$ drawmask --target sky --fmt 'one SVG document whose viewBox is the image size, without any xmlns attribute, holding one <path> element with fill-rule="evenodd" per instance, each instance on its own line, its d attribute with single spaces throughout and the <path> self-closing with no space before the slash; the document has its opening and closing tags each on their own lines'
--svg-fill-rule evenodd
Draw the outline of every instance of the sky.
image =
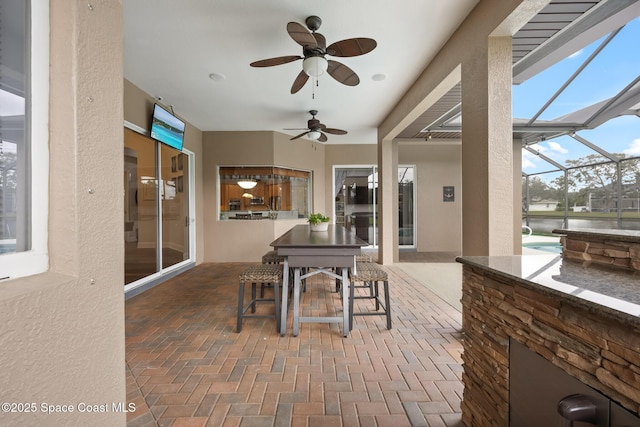
<svg viewBox="0 0 640 427">
<path fill-rule="evenodd" d="M 629 84 L 640 74 L 640 49 L 637 44 L 640 39 L 640 18 L 634 18 L 623 29 L 540 116 L 539 120 L 547 120 L 556 118 L 606 99 L 612 97 Z M 517 118 L 531 118 L 541 109 L 548 100 L 599 46 L 606 37 L 605 36 L 523 83 L 513 86 L 513 116 Z M 640 156 L 640 118 L 636 116 L 621 116 L 595 129 L 579 131 L 579 136 L 603 148 L 610 153 L 623 153 L 628 157 Z M 596 153 L 567 135 L 531 146 L 562 165 L 568 160 L 581 158 Z M 558 169 L 543 160 L 523 149 L 523 172 L 529 174 Z"/>
</svg>

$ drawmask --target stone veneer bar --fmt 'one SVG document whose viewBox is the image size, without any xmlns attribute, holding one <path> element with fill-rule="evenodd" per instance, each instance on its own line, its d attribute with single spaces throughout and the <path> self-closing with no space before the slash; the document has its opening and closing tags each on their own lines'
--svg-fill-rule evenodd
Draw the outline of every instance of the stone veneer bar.
<svg viewBox="0 0 640 427">
<path fill-rule="evenodd" d="M 563 247 L 563 254 L 565 258 L 622 268 L 640 270 L 640 231 L 625 230 L 588 229 L 557 229 L 552 232 L 561 235 L 561 243 Z"/>
<path fill-rule="evenodd" d="M 509 341 L 516 340 L 581 382 L 593 388 L 636 415 L 640 414 L 640 283 L 636 272 L 593 266 L 587 268 L 579 263 L 551 255 L 525 255 L 500 257 L 462 257 L 457 260 L 463 264 L 463 288 L 464 370 L 463 374 L 464 392 L 462 404 L 463 422 L 468 426 L 509 426 Z"/>
</svg>

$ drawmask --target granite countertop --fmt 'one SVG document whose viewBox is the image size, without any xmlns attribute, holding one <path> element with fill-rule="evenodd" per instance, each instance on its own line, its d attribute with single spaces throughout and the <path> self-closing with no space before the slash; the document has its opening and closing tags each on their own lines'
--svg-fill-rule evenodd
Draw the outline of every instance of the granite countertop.
<svg viewBox="0 0 640 427">
<path fill-rule="evenodd" d="M 640 243 L 640 231 L 634 230 L 608 229 L 577 228 L 575 229 L 555 229 L 551 231 L 555 234 L 560 234 L 573 236 L 594 237 L 605 238 L 617 241 L 621 241 L 635 243 Z"/>
<path fill-rule="evenodd" d="M 455 259 L 460 263 L 484 270 L 490 273 L 516 282 L 531 289 L 569 300 L 595 313 L 603 314 L 640 327 L 640 272 L 613 269 L 592 264 L 587 266 L 582 263 L 564 259 L 559 255 L 515 255 L 513 256 L 479 256 L 459 257 Z"/>
</svg>

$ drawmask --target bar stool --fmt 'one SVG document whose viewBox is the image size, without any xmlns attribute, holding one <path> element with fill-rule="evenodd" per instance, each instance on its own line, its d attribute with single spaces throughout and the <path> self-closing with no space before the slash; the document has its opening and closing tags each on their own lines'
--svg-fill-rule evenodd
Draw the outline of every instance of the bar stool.
<svg viewBox="0 0 640 427">
<path fill-rule="evenodd" d="M 284 262 L 284 256 L 279 256 L 275 250 L 271 250 L 266 253 L 262 256 L 262 264 L 280 264 Z M 260 291 L 260 297 L 264 299 L 264 288 L 273 286 L 269 283 L 262 283 Z"/>
<path fill-rule="evenodd" d="M 350 320 L 349 323 L 350 331 L 353 326 L 353 317 L 356 316 L 382 315 L 386 316 L 387 325 L 387 329 L 391 329 L 391 312 L 388 279 L 388 274 L 380 267 L 376 263 L 370 262 L 357 262 L 355 270 L 350 270 L 349 280 L 350 284 L 349 313 Z M 354 299 L 373 299 L 375 302 L 375 311 L 354 312 Z M 369 288 L 369 294 L 355 296 L 355 288 Z M 384 294 L 384 302 L 380 300 L 378 282 L 383 282 Z M 360 282 L 364 284 L 360 285 L 355 284 Z"/>
<path fill-rule="evenodd" d="M 272 250 L 265 253 L 262 257 L 262 264 L 279 264 L 284 262 L 284 257 L 277 254 L 276 250 Z"/>
<path fill-rule="evenodd" d="M 242 326 L 243 318 L 274 318 L 276 322 L 276 331 L 280 332 L 280 296 L 279 285 L 282 283 L 283 269 L 282 265 L 276 264 L 261 264 L 252 266 L 239 275 L 239 282 L 238 305 L 237 318 L 237 332 L 241 332 Z M 263 294 L 259 299 L 256 295 L 256 284 L 272 283 L 274 290 L 274 298 L 270 299 L 264 298 Z M 275 306 L 275 314 L 255 314 L 256 308 L 256 304 L 261 302 L 272 302 Z M 251 300 L 245 307 L 244 302 L 244 297 L 245 283 L 251 283 Z M 250 308 L 252 314 L 246 314 Z"/>
<path fill-rule="evenodd" d="M 365 253 L 361 253 L 361 254 L 356 255 L 355 259 L 356 263 L 361 262 L 369 262 L 369 263 L 373 262 L 373 259 L 371 255 Z M 359 285 L 355 287 L 360 288 L 370 288 L 370 295 L 373 296 L 373 285 L 367 284 L 366 283 L 363 285 Z M 340 292 L 341 281 L 338 279 L 336 279 L 335 284 L 336 292 Z M 338 275 L 341 272 L 337 271 Z"/>
</svg>

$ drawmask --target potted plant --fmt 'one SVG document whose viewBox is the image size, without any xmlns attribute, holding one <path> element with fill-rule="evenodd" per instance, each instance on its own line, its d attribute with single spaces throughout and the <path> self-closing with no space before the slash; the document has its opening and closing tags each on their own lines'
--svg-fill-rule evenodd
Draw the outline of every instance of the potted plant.
<svg viewBox="0 0 640 427">
<path fill-rule="evenodd" d="M 329 222 L 331 218 L 320 213 L 313 213 L 308 215 L 308 221 L 312 231 L 327 231 Z"/>
</svg>

